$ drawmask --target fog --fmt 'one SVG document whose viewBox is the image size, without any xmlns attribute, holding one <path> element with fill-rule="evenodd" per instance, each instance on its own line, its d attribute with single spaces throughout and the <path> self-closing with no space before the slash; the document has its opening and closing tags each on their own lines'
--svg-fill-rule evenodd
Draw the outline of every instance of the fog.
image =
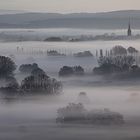
<svg viewBox="0 0 140 140">
<path fill-rule="evenodd" d="M 121 29 L 113 29 L 115 30 L 107 29 L 109 30 L 105 29 L 100 30 L 98 29 L 83 29 L 63 28 L 59 28 L 53 29 L 55 28 L 41 29 L 19 29 L 21 28 L 13 29 L 2 29 L 1 27 L 0 32 L 0 41 L 7 42 L 11 42 L 28 41 L 44 41 L 46 38 L 53 37 L 68 38 L 75 37 L 79 38 L 80 36 L 83 40 L 84 39 L 89 36 L 95 37 L 95 36 L 108 34 L 109 35 L 115 35 L 117 36 L 124 35 L 122 36 L 126 35 L 126 31 L 125 29 L 119 30 Z M 139 29 L 135 30 L 137 29 L 133 30 L 133 35 L 136 35 L 140 34 L 140 30 Z"/>
<path fill-rule="evenodd" d="M 126 80 L 106 79 L 101 76 L 96 76 L 92 74 L 93 68 L 98 65 L 97 60 L 95 57 L 95 52 L 101 48 L 105 50 L 113 47 L 116 45 L 121 45 L 125 47 L 132 46 L 140 50 L 139 45 L 140 41 L 139 40 L 135 41 L 106 41 L 84 42 L 42 42 L 38 41 L 20 42 L 0 42 L 0 55 L 5 55 L 11 57 L 15 62 L 17 66 L 17 70 L 15 72 L 15 76 L 20 83 L 26 75 L 20 73 L 18 69 L 21 64 L 36 63 L 50 76 L 58 80 L 62 81 L 63 85 L 63 90 L 61 94 L 56 96 L 35 95 L 33 96 L 9 97 L 1 95 L 0 102 L 0 139 L 11 140 L 27 139 L 31 140 L 35 140 L 39 139 L 43 140 L 70 139 L 68 140 L 75 139 L 89 139 L 104 140 L 106 139 L 127 140 L 131 139 L 136 140 L 140 138 L 139 130 L 140 126 L 140 114 L 139 110 L 140 94 L 139 80 L 131 81 Z M 89 103 L 84 103 L 84 106 L 88 109 L 101 109 L 108 108 L 112 110 L 120 113 L 124 116 L 126 123 L 121 126 L 104 126 L 84 125 L 56 124 L 57 110 L 61 107 L 65 107 L 69 103 L 80 103 L 79 96 L 79 92 L 86 92 L 86 95 L 89 100 Z M 85 70 L 86 75 L 82 76 L 76 76 L 64 78 L 58 76 L 59 69 L 65 65 L 70 66 L 81 65 Z M 94 57 L 81 58 L 77 58 L 72 55 L 74 53 L 88 50 L 93 53 Z M 47 56 L 46 51 L 48 50 L 52 50 L 54 49 L 68 56 Z M 43 50 L 43 53 L 39 52 Z M 17 51 L 17 46 L 19 48 Z"/>
</svg>

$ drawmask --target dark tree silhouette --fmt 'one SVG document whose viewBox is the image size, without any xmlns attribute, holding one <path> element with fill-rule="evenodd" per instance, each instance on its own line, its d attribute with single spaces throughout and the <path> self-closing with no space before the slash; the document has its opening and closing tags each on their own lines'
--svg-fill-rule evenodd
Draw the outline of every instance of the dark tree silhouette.
<svg viewBox="0 0 140 140">
<path fill-rule="evenodd" d="M 120 72 L 124 72 L 129 71 L 129 67 L 130 69 L 133 64 L 134 64 L 135 60 L 132 56 L 116 56 L 114 57 L 100 57 L 98 63 L 99 63 L 99 67 L 95 67 L 93 70 L 94 73 L 97 74 L 108 74 Z"/>
<path fill-rule="evenodd" d="M 83 120 L 85 119 L 85 115 L 87 112 L 87 111 L 84 107 L 82 103 L 77 104 L 73 103 L 69 103 L 66 107 L 60 108 L 57 110 L 58 116 L 57 121 L 68 122 Z"/>
<path fill-rule="evenodd" d="M 124 124 L 124 117 L 120 113 L 111 111 L 109 109 L 97 110 L 89 110 L 85 109 L 84 105 L 80 103 L 79 104 L 71 103 L 65 107 L 61 108 L 60 108 L 57 110 L 58 116 L 56 120 L 57 122 L 64 123 L 76 123 L 90 124 L 107 125 L 120 125 Z"/>
<path fill-rule="evenodd" d="M 85 51 L 83 52 L 79 52 L 74 54 L 75 57 L 93 57 L 93 54 L 89 51 Z"/>
<path fill-rule="evenodd" d="M 1 56 L 0 57 L 0 78 L 7 78 L 5 77 L 13 75 L 14 70 L 16 69 L 16 65 L 15 64 L 9 57 Z"/>
<path fill-rule="evenodd" d="M 116 46 L 111 50 L 114 56 L 115 54 L 115 56 L 118 55 L 127 55 L 127 49 L 124 48 L 124 47 L 117 45 L 119 46 Z"/>
<path fill-rule="evenodd" d="M 0 88 L 0 89 L 2 92 L 11 93 L 17 93 L 18 92 L 20 88 L 18 83 L 16 79 L 12 76 L 8 76 L 6 79 L 6 85 L 5 86 Z"/>
<path fill-rule="evenodd" d="M 59 74 L 59 76 L 69 76 L 74 74 L 74 72 L 73 68 L 68 66 L 64 66 L 64 67 L 60 69 Z"/>
<path fill-rule="evenodd" d="M 73 67 L 74 73 L 75 74 L 80 75 L 84 74 L 84 69 L 80 66 L 75 66 Z"/>
<path fill-rule="evenodd" d="M 38 67 L 38 65 L 34 63 L 35 64 L 29 64 L 21 65 L 20 67 L 20 71 L 23 72 L 31 72 L 31 75 L 27 77 L 22 81 L 20 87 L 17 81 L 14 77 L 13 75 L 13 71 L 14 71 L 16 67 L 14 63 L 10 58 L 6 57 L 0 57 L 0 75 L 2 78 L 3 76 L 6 83 L 5 86 L 1 87 L 0 86 L 0 90 L 3 92 L 12 93 L 19 93 L 20 96 L 20 93 L 28 93 L 26 92 L 33 93 L 45 93 L 50 95 L 51 94 L 55 94 L 60 93 L 62 89 L 62 85 L 61 82 L 60 82 L 55 79 L 53 79 L 46 75 L 46 74 L 42 69 Z"/>
<path fill-rule="evenodd" d="M 38 74 L 40 75 L 36 74 L 38 75 L 32 75 L 27 77 L 22 81 L 21 85 L 21 89 L 23 92 L 38 93 L 54 94 L 60 93 L 61 89 L 62 89 L 62 85 L 61 82 L 54 80 L 56 79 L 51 79 L 50 77 L 45 74 Z"/>
<path fill-rule="evenodd" d="M 59 74 L 59 76 L 67 76 L 76 75 L 80 75 L 84 74 L 84 69 L 80 66 L 76 66 L 72 67 L 68 66 L 64 66 L 64 67 L 60 69 Z"/>
<path fill-rule="evenodd" d="M 128 53 L 132 54 L 137 53 L 138 53 L 138 49 L 137 51 L 134 47 L 130 47 L 127 49 Z"/>
<path fill-rule="evenodd" d="M 23 73 L 31 73 L 33 70 L 38 68 L 38 64 L 34 63 L 32 64 L 23 64 L 19 67 L 19 71 Z"/>
<path fill-rule="evenodd" d="M 31 75 L 45 75 L 45 72 L 40 68 L 36 68 L 32 70 Z"/>
<path fill-rule="evenodd" d="M 58 51 L 54 50 L 49 50 L 51 51 L 47 51 L 47 55 L 50 56 L 66 56 L 66 54 L 60 53 Z"/>
<path fill-rule="evenodd" d="M 106 63 L 104 64 L 99 67 L 95 67 L 93 70 L 94 73 L 97 74 L 110 74 L 114 72 L 117 73 L 115 72 L 120 72 L 121 70 L 121 68 L 113 64 Z"/>
</svg>

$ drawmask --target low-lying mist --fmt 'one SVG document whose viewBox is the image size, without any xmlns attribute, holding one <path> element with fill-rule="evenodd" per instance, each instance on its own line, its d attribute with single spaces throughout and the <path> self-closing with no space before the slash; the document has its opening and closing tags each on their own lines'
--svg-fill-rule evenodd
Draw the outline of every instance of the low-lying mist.
<svg viewBox="0 0 140 140">
<path fill-rule="evenodd" d="M 104 49 L 113 47 L 113 45 L 120 44 L 124 45 L 126 47 L 133 45 L 139 50 L 139 41 L 131 41 L 125 42 L 121 41 L 107 42 L 109 41 L 101 42 L 89 42 L 83 43 L 79 42 L 75 43 L 70 43 L 62 42 L 64 43 L 36 42 L 31 42 L 1 43 L 0 50 L 1 50 L 0 55 L 4 55 L 9 57 L 16 63 L 17 67 L 14 73 L 14 75 L 19 84 L 29 74 L 25 73 L 21 73 L 19 70 L 20 65 L 25 64 L 30 64 L 37 63 L 39 67 L 45 71 L 47 75 L 58 80 L 62 82 L 63 86 L 63 89 L 61 93 L 57 95 L 47 95 L 39 93 L 37 94 L 31 94 L 19 96 L 15 95 L 5 95 L 0 92 L 0 139 L 13 140 L 25 139 L 34 140 L 39 140 L 37 139 L 46 140 L 53 140 L 60 139 L 64 140 L 69 139 L 69 140 L 76 139 L 83 140 L 87 139 L 106 140 L 112 139 L 121 140 L 138 140 L 140 137 L 139 133 L 140 123 L 140 114 L 139 110 L 140 94 L 140 90 L 139 83 L 140 85 L 140 80 L 121 79 L 104 77 L 100 75 L 93 75 L 93 68 L 98 66 L 97 60 L 95 56 L 96 49 Z M 66 107 L 70 103 L 75 103 L 77 104 L 81 102 L 82 102 L 86 109 L 90 110 L 95 109 L 109 109 L 113 111 L 121 113 L 124 117 L 126 123 L 121 126 L 100 126 L 88 125 L 78 124 L 80 125 L 72 124 L 74 125 L 66 124 L 56 124 L 57 112 L 58 108 Z M 64 65 L 73 67 L 74 66 L 82 66 L 85 71 L 85 75 L 75 75 L 67 77 L 62 77 L 59 75 L 59 71 Z M 89 50 L 93 53 L 94 57 L 87 57 L 83 58 L 75 57 L 71 54 L 88 50 Z M 67 56 L 47 56 L 47 51 L 52 49 L 62 53 L 66 53 Z M 85 100 L 80 96 L 84 93 Z M 3 81 L 0 85 L 3 86 Z"/>
</svg>

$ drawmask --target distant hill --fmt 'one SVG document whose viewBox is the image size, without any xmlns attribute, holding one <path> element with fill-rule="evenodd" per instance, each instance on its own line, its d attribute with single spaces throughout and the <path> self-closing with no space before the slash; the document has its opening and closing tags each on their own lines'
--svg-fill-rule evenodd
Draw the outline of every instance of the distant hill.
<svg viewBox="0 0 140 140">
<path fill-rule="evenodd" d="M 23 12 L 14 14 L 10 13 L 8 14 L 0 14 L 0 28 L 89 28 L 116 29 L 122 29 L 127 28 L 129 20 L 129 17 L 132 25 L 132 28 L 139 29 L 140 29 L 140 10 L 128 10 L 124 11 L 118 11 L 99 13 L 73 13 L 69 14 L 49 13 L 35 13 L 33 12 L 29 13 L 25 13 Z"/>
<path fill-rule="evenodd" d="M 0 15 L 8 14 L 12 14 L 23 13 L 28 13 L 26 11 L 18 10 L 4 10 L 0 9 Z"/>
</svg>

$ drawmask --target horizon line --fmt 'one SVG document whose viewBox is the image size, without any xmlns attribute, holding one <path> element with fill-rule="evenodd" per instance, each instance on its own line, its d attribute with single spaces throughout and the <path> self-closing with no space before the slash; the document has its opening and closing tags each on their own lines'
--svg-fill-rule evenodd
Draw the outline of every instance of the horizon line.
<svg viewBox="0 0 140 140">
<path fill-rule="evenodd" d="M 48 13 L 52 14 L 50 13 L 55 14 L 95 14 L 106 13 L 117 12 L 121 12 L 125 11 L 123 12 L 128 11 L 140 11 L 140 9 L 127 9 L 113 10 L 105 11 L 91 12 L 84 11 L 78 12 L 51 12 L 42 10 L 42 11 L 37 10 L 35 11 L 25 10 L 21 10 L 7 9 L 0 9 L 1 12 L 2 10 L 6 12 L 7 11 L 8 12 L 9 11 L 13 12 L 12 11 L 14 12 L 15 10 L 15 13 L 10 13 L 13 14 L 17 14 L 30 13 Z M 11 14 L 9 13 L 4 13 L 7 14 Z M 16 12 L 17 10 L 17 13 Z"/>
</svg>

